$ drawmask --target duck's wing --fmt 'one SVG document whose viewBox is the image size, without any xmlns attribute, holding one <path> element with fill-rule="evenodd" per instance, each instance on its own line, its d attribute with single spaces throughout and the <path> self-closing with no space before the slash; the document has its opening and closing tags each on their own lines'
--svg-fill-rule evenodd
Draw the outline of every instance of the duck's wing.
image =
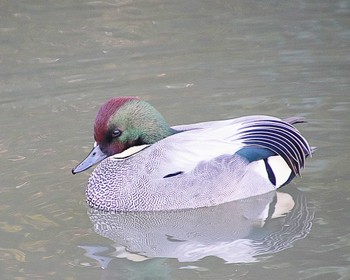
<svg viewBox="0 0 350 280">
<path fill-rule="evenodd" d="M 300 175 L 300 170 L 305 166 L 305 158 L 312 153 L 312 149 L 305 138 L 300 133 L 291 123 L 296 123 L 303 122 L 303 120 L 296 118 L 290 118 L 288 122 L 276 119 L 254 120 L 246 122 L 240 130 L 240 134 L 239 138 L 243 141 L 244 148 L 251 149 L 265 149 L 273 153 L 282 157 L 288 165 L 295 175 Z"/>
<path fill-rule="evenodd" d="M 287 119 L 289 122 L 277 118 L 266 116 L 250 116 L 236 119 L 216 122 L 202 123 L 192 125 L 178 126 L 174 128 L 183 131 L 156 143 L 152 147 L 161 149 L 165 160 L 169 164 L 164 164 L 163 168 L 165 173 L 170 174 L 179 174 L 193 170 L 200 162 L 209 161 L 220 156 L 231 156 L 236 153 L 249 162 L 257 161 L 278 155 L 284 160 L 295 175 L 300 173 L 300 169 L 304 166 L 306 157 L 311 154 L 311 149 L 307 141 L 291 123 L 296 123 L 302 120 L 298 118 L 293 118 Z"/>
</svg>

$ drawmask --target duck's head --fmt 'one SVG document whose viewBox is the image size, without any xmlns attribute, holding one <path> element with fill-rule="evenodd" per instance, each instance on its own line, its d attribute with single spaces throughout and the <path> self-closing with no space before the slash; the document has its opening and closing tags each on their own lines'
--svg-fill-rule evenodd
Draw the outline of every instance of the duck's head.
<svg viewBox="0 0 350 280">
<path fill-rule="evenodd" d="M 85 159 L 72 170 L 73 174 L 81 172 L 108 157 L 122 152 L 131 147 L 146 144 L 152 144 L 176 132 L 170 128 L 166 121 L 158 111 L 148 103 L 135 97 L 118 97 L 110 100 L 103 104 L 99 110 L 96 117 L 94 127 L 94 135 L 95 143 L 93 149 Z"/>
</svg>

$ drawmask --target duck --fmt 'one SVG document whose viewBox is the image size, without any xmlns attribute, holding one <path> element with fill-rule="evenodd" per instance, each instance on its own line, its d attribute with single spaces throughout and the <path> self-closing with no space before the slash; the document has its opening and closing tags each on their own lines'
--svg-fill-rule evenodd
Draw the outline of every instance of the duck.
<svg viewBox="0 0 350 280">
<path fill-rule="evenodd" d="M 94 123 L 94 144 L 92 150 L 82 162 L 72 169 L 73 174 L 84 171 L 97 164 L 88 180 L 86 188 L 86 200 L 90 207 L 109 212 L 154 211 L 163 211 L 209 207 L 274 191 L 288 184 L 295 177 L 301 174 L 307 157 L 312 155 L 314 150 L 294 125 L 306 121 L 301 117 L 290 117 L 285 119 L 264 115 L 245 116 L 231 119 L 170 126 L 162 115 L 149 103 L 134 96 L 121 96 L 110 99 L 99 108 Z"/>
</svg>

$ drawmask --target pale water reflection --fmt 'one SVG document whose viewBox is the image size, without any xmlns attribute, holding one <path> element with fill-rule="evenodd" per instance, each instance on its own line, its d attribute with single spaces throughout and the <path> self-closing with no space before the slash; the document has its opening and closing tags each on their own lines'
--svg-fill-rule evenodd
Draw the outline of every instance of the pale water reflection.
<svg viewBox="0 0 350 280">
<path fill-rule="evenodd" d="M 0 176 L 0 279 L 267 279 L 348 280 L 350 273 L 350 183 L 348 154 L 350 139 L 350 0 L 287 1 L 230 0 L 210 1 L 173 1 L 169 0 L 41 1 L 1 1 L 0 6 Z M 122 95 L 137 95 L 150 102 L 164 115 L 171 125 L 232 118 L 244 115 L 267 114 L 282 118 L 296 115 L 305 117 L 309 123 L 298 126 L 303 135 L 318 149 L 313 158 L 307 160 L 302 179 L 297 179 L 284 188 L 288 192 L 296 188 L 302 192 L 297 209 L 264 223 L 250 223 L 257 217 L 252 210 L 250 221 L 235 215 L 221 218 L 232 219 L 230 225 L 246 222 L 245 232 L 223 235 L 216 233 L 217 238 L 203 237 L 206 231 L 198 225 L 194 233 L 202 237 L 200 249 L 186 259 L 179 246 L 185 243 L 194 250 L 194 238 L 184 238 L 188 229 L 175 226 L 169 219 L 160 224 L 148 217 L 143 225 L 158 228 L 159 232 L 143 237 L 148 228 L 138 231 L 130 228 L 130 222 L 137 222 L 144 216 L 120 215 L 110 219 L 107 214 L 101 217 L 100 226 L 95 228 L 97 213 L 87 211 L 84 190 L 90 172 L 72 176 L 71 169 L 90 149 L 93 142 L 92 123 L 98 107 L 107 99 Z M 248 253 L 245 258 L 256 262 L 236 263 L 234 253 L 220 248 L 220 241 L 228 245 L 235 240 L 249 239 Z M 107 234 L 116 222 L 125 222 L 125 233 L 117 227 L 111 236 Z M 138 242 L 128 243 L 127 233 L 134 235 Z M 157 250 L 152 252 L 151 240 Z M 253 206 L 264 210 L 261 204 Z M 295 220 L 296 228 L 289 226 Z"/>
<path fill-rule="evenodd" d="M 307 204 L 305 197 L 301 192 L 295 191 L 293 195 L 288 193 L 274 192 L 213 207 L 189 210 L 158 212 L 107 213 L 99 210 L 90 209 L 88 213 L 94 228 L 95 232 L 115 242 L 116 249 L 110 253 L 108 247 L 103 249 L 99 246 L 88 245 L 80 246 L 86 250 L 88 256 L 98 261 L 102 268 L 107 268 L 109 263 L 114 258 L 126 258 L 133 261 L 142 261 L 152 258 L 174 258 L 181 262 L 194 262 L 209 256 L 215 256 L 222 259 L 227 263 L 246 263 L 258 261 L 258 256 L 275 253 L 291 247 L 295 241 L 306 237 L 311 229 L 314 212 L 313 206 Z M 107 251 L 107 255 L 103 254 Z"/>
</svg>

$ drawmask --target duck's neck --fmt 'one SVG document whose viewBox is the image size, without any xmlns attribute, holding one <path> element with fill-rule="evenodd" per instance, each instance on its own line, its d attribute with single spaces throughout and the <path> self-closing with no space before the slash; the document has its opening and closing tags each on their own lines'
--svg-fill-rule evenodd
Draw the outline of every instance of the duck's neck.
<svg viewBox="0 0 350 280">
<path fill-rule="evenodd" d="M 146 102 L 137 100 L 131 102 L 121 110 L 117 113 L 124 118 L 124 123 L 128 123 L 130 128 L 131 126 L 133 131 L 138 137 L 140 144 L 152 144 L 157 142 L 180 131 L 171 128 L 164 118 L 153 106 Z"/>
<path fill-rule="evenodd" d="M 142 136 L 143 142 L 145 144 L 152 144 L 157 142 L 163 139 L 179 132 L 181 132 L 171 128 L 162 117 L 162 119 L 158 119 L 157 122 L 156 122 L 151 125 L 149 124 L 147 128 L 144 129 L 144 132 Z"/>
</svg>

